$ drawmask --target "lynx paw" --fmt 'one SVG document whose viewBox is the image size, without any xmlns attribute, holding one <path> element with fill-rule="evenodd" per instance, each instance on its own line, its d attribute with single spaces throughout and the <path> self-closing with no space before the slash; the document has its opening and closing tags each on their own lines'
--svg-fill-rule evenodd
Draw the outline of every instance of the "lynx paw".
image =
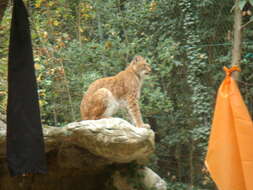
<svg viewBox="0 0 253 190">
<path fill-rule="evenodd" d="M 151 126 L 148 124 L 144 124 L 140 127 L 144 128 L 151 129 Z"/>
</svg>

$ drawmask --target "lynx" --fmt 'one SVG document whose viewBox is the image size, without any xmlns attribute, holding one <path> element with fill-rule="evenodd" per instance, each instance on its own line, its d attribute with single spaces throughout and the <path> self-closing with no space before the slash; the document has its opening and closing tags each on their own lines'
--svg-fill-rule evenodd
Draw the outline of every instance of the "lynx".
<svg viewBox="0 0 253 190">
<path fill-rule="evenodd" d="M 95 120 L 103 118 L 107 118 L 112 116 L 121 108 L 126 108 L 130 116 L 136 127 L 141 127 L 150 128 L 149 124 L 144 124 L 142 118 L 138 102 L 140 95 L 141 87 L 146 74 L 147 75 L 151 72 L 151 68 L 144 58 L 140 56 L 135 56 L 129 65 L 125 70 L 120 72 L 116 75 L 111 77 L 102 78 L 97 80 L 90 85 L 86 93 L 83 98 L 80 106 L 81 116 L 83 120 Z"/>
</svg>

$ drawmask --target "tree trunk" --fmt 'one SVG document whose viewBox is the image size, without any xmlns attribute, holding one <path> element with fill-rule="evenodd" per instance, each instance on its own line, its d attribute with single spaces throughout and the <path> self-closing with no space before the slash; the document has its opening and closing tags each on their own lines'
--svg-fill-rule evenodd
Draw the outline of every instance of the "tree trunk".
<svg viewBox="0 0 253 190">
<path fill-rule="evenodd" d="M 1 0 L 0 3 L 0 24 L 2 20 L 2 19 L 4 15 L 4 13 L 7 7 L 9 0 Z"/>
<path fill-rule="evenodd" d="M 190 175 L 190 178 L 188 190 L 192 190 L 194 186 L 194 166 L 193 161 L 194 157 L 193 159 L 194 151 L 194 145 L 192 139 L 190 145 L 189 159 L 190 173 L 189 177 Z"/>
<path fill-rule="evenodd" d="M 235 10 L 234 17 L 234 36 L 233 43 L 232 58 L 232 62 L 231 66 L 240 66 L 241 54 L 241 46 L 242 28 L 241 30 L 242 22 L 242 18 L 241 11 L 239 5 L 239 0 L 235 0 L 235 7 L 234 12 Z M 235 80 L 238 80 L 239 75 L 238 72 L 234 72 L 233 75 L 232 75 Z"/>
</svg>

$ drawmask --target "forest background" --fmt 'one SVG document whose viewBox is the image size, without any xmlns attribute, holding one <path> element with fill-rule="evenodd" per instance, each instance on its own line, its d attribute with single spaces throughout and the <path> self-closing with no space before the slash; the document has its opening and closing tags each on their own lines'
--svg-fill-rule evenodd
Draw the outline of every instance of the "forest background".
<svg viewBox="0 0 253 190">
<path fill-rule="evenodd" d="M 141 108 L 145 122 L 149 123 L 156 134 L 156 151 L 149 166 L 168 182 L 168 188 L 182 190 L 190 189 L 201 190 L 211 190 L 215 188 L 204 166 L 204 157 L 206 152 L 217 88 L 224 77 L 223 66 L 230 66 L 231 58 L 233 23 L 233 1 L 217 0 L 123 0 L 25 0 L 30 15 L 36 72 L 38 81 L 42 123 L 51 126 L 61 126 L 74 121 L 80 120 L 79 105 L 83 94 L 92 81 L 105 76 L 111 76 L 124 69 L 135 55 L 143 55 L 152 66 L 152 75 L 148 77 L 144 84 L 141 97 Z M 241 66 L 242 70 L 238 83 L 249 110 L 253 114 L 253 77 L 252 70 L 253 52 L 253 32 L 250 17 L 243 17 L 244 30 L 243 34 Z M 6 9 L 4 16 L 0 15 L 0 113 L 5 114 L 7 99 L 7 66 L 9 31 L 11 16 L 11 6 Z M 7 0 L 1 0 L 2 4 Z"/>
</svg>

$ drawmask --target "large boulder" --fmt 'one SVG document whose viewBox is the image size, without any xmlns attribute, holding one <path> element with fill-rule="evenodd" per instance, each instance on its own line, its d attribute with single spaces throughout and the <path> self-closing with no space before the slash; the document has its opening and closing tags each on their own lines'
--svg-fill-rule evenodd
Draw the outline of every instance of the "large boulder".
<svg viewBox="0 0 253 190">
<path fill-rule="evenodd" d="M 128 163 L 134 162 L 143 163 L 154 150 L 154 133 L 151 129 L 141 128 L 137 128 L 133 126 L 126 121 L 118 118 L 113 118 L 109 119 L 104 119 L 93 121 L 86 121 L 74 122 L 62 127 L 43 127 L 46 152 L 49 171 L 47 175 L 43 175 L 11 178 L 9 176 L 5 160 L 5 147 L 6 125 L 0 118 L 0 190 L 12 190 L 25 189 L 40 190 L 44 189 L 51 190 L 85 189 L 89 190 L 104 189 L 108 189 L 108 181 L 112 181 L 113 174 L 118 170 L 118 166 L 128 167 Z"/>
<path fill-rule="evenodd" d="M 144 189 L 161 190 L 165 190 L 167 189 L 167 185 L 165 181 L 162 179 L 154 172 L 150 169 L 146 167 L 140 169 L 137 169 L 135 172 L 138 174 L 133 176 L 126 175 L 122 175 L 120 171 L 120 170 L 115 172 L 113 175 L 113 186 L 116 187 L 117 190 L 137 190 L 142 188 Z M 133 181 L 133 177 L 138 178 L 134 180 Z"/>
</svg>

